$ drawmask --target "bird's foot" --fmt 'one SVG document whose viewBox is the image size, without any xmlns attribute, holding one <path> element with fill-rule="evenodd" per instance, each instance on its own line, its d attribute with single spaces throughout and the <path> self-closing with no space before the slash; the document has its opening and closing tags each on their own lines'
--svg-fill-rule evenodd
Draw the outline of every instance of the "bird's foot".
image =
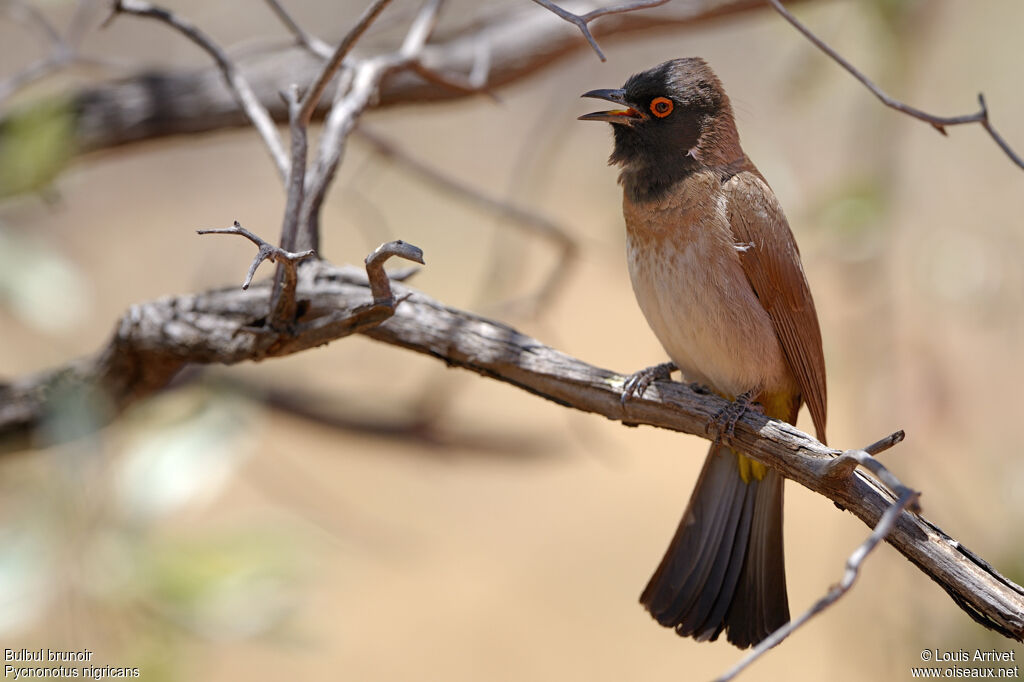
<svg viewBox="0 0 1024 682">
<path fill-rule="evenodd" d="M 752 410 L 763 413 L 764 409 L 760 404 L 753 401 L 754 391 L 749 391 L 741 394 L 734 400 L 717 412 L 707 425 L 704 433 L 710 433 L 713 427 L 716 434 L 716 442 L 720 442 L 723 436 L 733 437 L 735 432 L 735 425 L 747 411 Z"/>
<path fill-rule="evenodd" d="M 643 369 L 627 377 L 623 387 L 623 391 L 620 399 L 623 406 L 634 397 L 641 398 L 650 384 L 657 380 L 671 381 L 671 373 L 678 368 L 671 361 Z"/>
</svg>

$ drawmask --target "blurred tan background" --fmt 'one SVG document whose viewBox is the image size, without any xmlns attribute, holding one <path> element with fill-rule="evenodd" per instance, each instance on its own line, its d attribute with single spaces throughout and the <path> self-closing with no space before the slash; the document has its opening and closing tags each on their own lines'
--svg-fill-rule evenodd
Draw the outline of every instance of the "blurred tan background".
<svg viewBox="0 0 1024 682">
<path fill-rule="evenodd" d="M 727 643 L 699 644 L 657 626 L 636 601 L 678 522 L 708 445 L 700 438 L 615 423 L 564 409 L 521 391 L 364 338 L 351 338 L 297 357 L 215 371 L 132 411 L 93 438 L 0 460 L 0 648 L 90 648 L 101 665 L 140 666 L 144 680 L 544 680 L 711 679 L 742 656 Z M 358 262 L 381 240 L 400 237 L 424 248 L 428 265 L 411 284 L 448 304 L 492 315 L 590 363 L 627 373 L 665 359 L 633 300 L 623 257 L 623 229 L 608 127 L 574 120 L 591 108 L 576 93 L 621 84 L 628 75 L 675 56 L 701 55 L 715 68 L 733 99 L 744 148 L 776 189 L 796 234 L 821 318 L 829 376 L 829 438 L 834 447 L 858 447 L 903 427 L 908 440 L 883 458 L 900 477 L 921 491 L 924 514 L 1017 583 L 1024 581 L 1024 472 L 1017 430 L 1024 372 L 1023 176 L 977 125 L 950 129 L 949 136 L 885 108 L 778 17 L 766 10 L 655 38 L 604 42 L 607 64 L 586 51 L 499 96 L 369 113 L 363 122 L 460 179 L 558 220 L 580 241 L 581 257 L 551 305 L 529 318 L 500 305 L 537 289 L 556 257 L 549 245 L 428 187 L 353 140 L 325 211 L 324 256 L 335 262 Z M 96 351 L 128 305 L 164 295 L 240 283 L 253 251 L 243 240 L 195 236 L 194 229 L 240 223 L 267 237 L 277 236 L 284 198 L 271 164 L 252 130 L 146 143 L 76 160 L 47 193 L 0 203 L 0 377 L 13 378 Z M 824 38 L 898 98 L 941 115 L 975 111 L 977 91 L 985 92 L 993 121 L 1012 145 L 1024 152 L 1023 4 L 1016 0 L 867 0 L 800 4 L 795 10 Z M 903 556 L 885 545 L 868 561 L 853 592 L 749 670 L 744 679 L 908 679 L 924 648 L 1014 650 L 1019 661 L 1024 648 L 979 627 Z M 869 529 L 821 497 L 789 483 L 786 532 L 791 610 L 801 613 L 840 577 L 845 560 Z M 205 55 L 162 25 L 125 17 L 84 42 L 89 52 L 142 65 L 204 65 Z M 262 2 L 169 2 L 225 44 L 284 33 Z M 323 409 L 365 425 L 342 430 L 280 413 L 253 399 L 252 385 L 309 392 Z M 302 24 L 334 40 L 364 3 L 291 2 Z M 0 24 L 0 78 L 40 55 L 39 42 L 8 21 Z M 18 101 L 71 87 L 77 77 L 63 75 L 20 95 Z M 37 3 L 61 23 L 72 13 L 68 2 Z M 445 15 L 453 24 L 476 3 L 451 3 Z"/>
</svg>

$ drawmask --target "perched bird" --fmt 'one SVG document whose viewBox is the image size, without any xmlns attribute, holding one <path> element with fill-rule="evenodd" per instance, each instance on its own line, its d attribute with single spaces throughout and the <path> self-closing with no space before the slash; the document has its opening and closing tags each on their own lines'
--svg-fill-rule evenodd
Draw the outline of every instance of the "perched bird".
<svg viewBox="0 0 1024 682">
<path fill-rule="evenodd" d="M 614 102 L 622 108 L 583 115 L 581 120 L 610 122 L 614 135 L 614 150 L 608 162 L 620 166 L 630 279 L 641 310 L 672 362 L 637 373 L 625 384 L 624 401 L 676 367 L 687 378 L 734 402 L 718 419 L 719 437 L 711 447 L 690 501 L 665 555 L 640 599 L 658 622 L 698 641 L 714 640 L 725 630 L 729 641 L 742 649 L 757 643 L 789 620 L 783 549 L 783 478 L 775 471 L 720 442 L 747 408 L 755 407 L 771 417 L 795 424 L 800 405 L 806 401 L 820 441 L 825 442 L 826 390 L 823 350 L 816 312 L 792 233 L 771 187 L 742 150 L 729 100 L 718 78 L 701 58 L 674 59 L 629 78 L 622 89 L 592 90 L 582 96 Z"/>
</svg>

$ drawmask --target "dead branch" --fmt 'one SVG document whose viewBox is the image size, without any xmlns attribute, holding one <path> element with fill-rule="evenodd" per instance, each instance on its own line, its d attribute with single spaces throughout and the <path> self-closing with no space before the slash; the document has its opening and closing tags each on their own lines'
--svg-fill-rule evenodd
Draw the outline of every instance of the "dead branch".
<svg viewBox="0 0 1024 682">
<path fill-rule="evenodd" d="M 435 27 L 443 0 L 426 0 L 411 25 L 400 48 L 395 52 L 361 60 L 354 65 L 351 86 L 330 107 L 319 142 L 317 157 L 307 178 L 299 219 L 301 228 L 294 248 L 319 248 L 321 207 L 344 153 L 347 139 L 362 115 L 378 95 L 382 81 L 390 74 L 417 64 L 423 68 L 429 68 L 422 61 L 424 49 Z M 361 35 L 367 24 L 379 13 L 386 1 L 377 0 L 366 12 L 349 35 Z M 347 37 L 339 47 L 338 53 L 343 54 L 352 46 Z M 336 65 L 333 60 L 325 66 L 324 73 L 340 64 L 340 58 Z"/>
<path fill-rule="evenodd" d="M 391 0 L 374 0 L 359 18 L 353 28 L 348 32 L 330 57 L 307 94 L 303 98 L 302 106 L 299 117 L 302 123 L 308 126 L 311 120 L 315 108 L 319 102 L 325 89 L 355 44 L 371 24 L 388 5 Z"/>
<path fill-rule="evenodd" d="M 726 403 L 715 396 L 697 393 L 682 383 L 655 381 L 642 397 L 620 404 L 625 376 L 586 364 L 498 322 L 449 307 L 405 286 L 391 284 L 402 303 L 391 309 L 368 303 L 372 298 L 366 272 L 314 261 L 302 269 L 298 294 L 307 310 L 293 336 L 278 335 L 260 327 L 270 285 L 256 284 L 247 292 L 234 289 L 169 298 L 134 306 L 119 323 L 111 342 L 95 357 L 0 387 L 0 437 L 6 447 L 27 442 L 47 416 L 55 392 L 74 386 L 106 394 L 115 411 L 161 388 L 186 363 L 232 363 L 297 352 L 356 332 L 513 385 L 565 406 L 631 424 L 645 424 L 705 437 L 705 427 Z M 1024 590 L 921 516 L 902 511 L 885 539 L 938 584 L 977 622 L 1017 641 L 1024 637 Z M 857 471 L 836 475 L 836 452 L 790 425 L 750 411 L 740 419 L 730 440 L 735 446 L 798 483 L 831 499 L 875 529 L 896 498 L 886 487 Z"/>
<path fill-rule="evenodd" d="M 767 0 L 773 8 L 810 41 L 859 81 L 886 106 L 932 125 L 941 135 L 947 135 L 946 127 L 974 123 L 980 124 L 1010 159 L 1020 168 L 1024 169 L 1024 161 L 1001 136 L 990 122 L 986 103 L 983 94 L 979 93 L 978 98 L 980 109 L 977 113 L 949 117 L 937 116 L 908 105 L 890 96 L 802 23 L 783 6 L 780 0 Z"/>
<path fill-rule="evenodd" d="M 328 44 L 303 29 L 291 16 L 278 0 L 265 0 L 273 12 L 293 35 L 299 44 L 312 53 L 324 59 L 329 59 L 334 51 Z"/>
<path fill-rule="evenodd" d="M 160 390 L 187 364 L 234 364 L 238 362 L 287 355 L 321 345 L 379 324 L 393 314 L 402 300 L 373 300 L 368 273 L 347 275 L 363 282 L 359 292 L 349 289 L 343 299 L 320 295 L 309 301 L 308 294 L 318 292 L 302 285 L 302 278 L 312 277 L 316 269 L 310 266 L 300 273 L 299 297 L 304 309 L 291 329 L 279 332 L 267 324 L 268 299 L 273 284 L 266 280 L 246 290 L 235 288 L 211 291 L 201 294 L 169 297 L 133 306 L 120 320 L 108 345 L 92 358 L 10 384 L 0 384 L 0 440 L 6 449 L 35 443 L 37 430 L 51 414 L 53 397 L 77 392 L 98 398 L 89 403 L 109 406 L 107 413 L 97 415 L 97 427 L 113 418 L 127 406 Z M 220 231 L 248 236 L 244 228 Z M 379 279 L 381 271 L 375 264 L 371 276 Z M 263 248 L 265 243 L 253 234 L 253 240 Z"/>
<path fill-rule="evenodd" d="M 121 73 L 127 71 L 122 64 L 117 64 L 109 60 L 83 56 L 79 53 L 78 45 L 84 17 L 88 12 L 88 2 L 78 3 L 73 19 L 63 35 L 35 5 L 23 0 L 0 0 L 0 12 L 7 15 L 26 29 L 34 32 L 47 44 L 49 51 L 47 55 L 32 62 L 0 82 L 0 105 L 18 90 L 72 65 L 96 66 L 108 69 L 119 68 Z"/>
<path fill-rule="evenodd" d="M 288 181 L 288 158 L 279 135 L 267 109 L 256 95 L 248 81 L 225 51 L 195 25 L 169 10 L 156 6 L 144 0 L 116 0 L 111 15 L 103 24 L 107 25 L 121 13 L 157 19 L 173 27 L 203 49 L 213 58 L 231 93 L 261 137 L 273 160 L 281 178 Z"/>
<path fill-rule="evenodd" d="M 258 253 L 251 264 L 241 288 L 245 290 L 249 288 L 256 270 L 263 260 L 284 263 L 291 273 L 292 287 L 293 289 L 297 280 L 296 268 L 298 263 L 315 255 L 312 250 L 296 253 L 290 252 L 268 243 L 261 238 L 241 226 L 238 221 L 234 221 L 233 227 L 197 230 L 197 234 L 235 234 L 245 237 L 258 246 Z"/>
<path fill-rule="evenodd" d="M 566 10 L 549 0 L 532 0 L 537 4 L 549 10 L 564 20 L 577 26 L 599 58 L 603 62 L 606 58 L 589 29 L 590 22 L 601 17 L 616 14 L 620 14 L 655 7 L 666 4 L 669 0 L 635 0 L 634 2 L 593 10 L 581 15 Z"/>
<path fill-rule="evenodd" d="M 66 44 L 62 35 L 40 10 L 30 3 L 23 0 L 0 0 L 0 11 L 6 14 L 29 30 L 33 30 L 49 43 L 58 48 L 66 48 Z"/>
</svg>

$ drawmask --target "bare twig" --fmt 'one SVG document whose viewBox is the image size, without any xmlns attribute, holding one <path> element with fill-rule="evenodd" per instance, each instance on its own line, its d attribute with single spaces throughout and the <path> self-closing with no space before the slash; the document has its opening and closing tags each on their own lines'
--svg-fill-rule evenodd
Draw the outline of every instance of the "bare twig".
<svg viewBox="0 0 1024 682">
<path fill-rule="evenodd" d="M 308 127 L 301 117 L 301 106 L 297 86 L 293 85 L 283 95 L 289 107 L 290 119 L 291 165 L 286 188 L 286 204 L 282 222 L 280 242 L 283 249 L 294 250 L 297 239 L 301 206 L 303 201 L 308 147 L 307 137 Z M 270 302 L 269 325 L 276 329 L 287 329 L 294 321 L 298 305 L 295 296 L 297 277 L 294 265 L 282 260 L 276 271 Z"/>
<path fill-rule="evenodd" d="M 581 15 L 570 12 L 549 0 L 532 0 L 538 4 L 547 9 L 566 21 L 577 26 L 602 62 L 607 60 L 589 29 L 590 22 L 601 17 L 614 14 L 620 14 L 655 7 L 666 4 L 670 0 L 637 0 L 633 2 L 593 10 Z"/>
<path fill-rule="evenodd" d="M 280 263 L 294 272 L 298 263 L 314 255 L 313 251 L 309 250 L 298 253 L 294 253 L 273 245 L 241 226 L 236 220 L 232 227 L 226 228 L 217 228 L 197 230 L 197 234 L 233 234 L 242 236 L 248 239 L 258 246 L 258 252 L 250 266 L 241 289 L 248 289 L 258 267 L 263 260 Z"/>
<path fill-rule="evenodd" d="M 50 44 L 50 54 L 32 62 L 17 72 L 0 82 L 0 104 L 18 90 L 62 68 L 74 60 L 74 52 L 57 29 L 44 14 L 31 4 L 17 0 L 0 0 L 0 10 L 10 16 L 12 20 L 37 33 Z"/>
<path fill-rule="evenodd" d="M 393 305 L 395 301 L 392 291 L 389 278 L 383 267 L 385 262 L 394 255 L 420 264 L 424 264 L 422 249 L 400 240 L 385 243 L 381 245 L 365 258 L 367 276 L 375 304 L 384 305 Z"/>
<path fill-rule="evenodd" d="M 304 30 L 290 15 L 278 0 L 265 0 L 271 9 L 301 45 L 314 54 L 324 59 L 329 59 L 333 51 L 330 45 Z"/>
<path fill-rule="evenodd" d="M 286 188 L 286 205 L 283 218 L 280 242 L 284 249 L 295 249 L 299 227 L 300 211 L 304 196 L 304 192 L 308 145 L 307 139 L 308 127 L 302 119 L 301 106 L 297 86 L 292 85 L 282 96 L 288 104 L 290 113 L 291 167 Z"/>
<path fill-rule="evenodd" d="M 111 19 L 120 13 L 124 13 L 153 18 L 163 21 L 180 32 L 202 48 L 214 59 L 232 93 L 262 138 L 283 180 L 287 181 L 289 169 L 288 160 L 282 141 L 268 112 L 254 92 L 248 81 L 241 73 L 225 52 L 210 38 L 193 24 L 166 9 L 154 5 L 144 0 L 116 0 Z"/>
<path fill-rule="evenodd" d="M 485 87 L 487 78 L 486 63 L 486 57 L 483 53 L 481 63 L 486 67 L 482 69 L 474 68 L 468 77 L 453 73 L 445 73 L 427 68 L 418 60 L 409 65 L 410 70 L 428 82 L 464 95 L 479 94 L 488 95 L 493 100 L 497 101 L 497 96 Z"/>
<path fill-rule="evenodd" d="M 0 10 L 9 16 L 16 22 L 21 24 L 27 28 L 35 31 L 56 48 L 61 49 L 67 49 L 66 42 L 59 32 L 46 16 L 30 3 L 22 0 L 0 0 Z"/>
<path fill-rule="evenodd" d="M 345 58 L 358 40 L 390 2 L 392 0 L 373 0 L 357 21 L 353 28 L 347 33 L 324 66 L 315 82 L 303 97 L 300 118 L 304 125 L 308 125 L 310 121 L 314 110 L 328 84 L 342 64 Z"/>
<path fill-rule="evenodd" d="M 381 82 L 386 75 L 418 61 L 424 46 L 435 25 L 443 0 L 426 0 L 413 22 L 400 49 L 395 53 L 361 60 L 354 68 L 353 80 L 348 92 L 331 107 L 320 138 L 317 157 L 307 178 L 305 193 L 300 219 L 301 230 L 296 248 L 318 248 L 320 211 L 326 192 L 334 178 L 344 152 L 346 140 L 359 118 L 375 97 Z M 381 3 L 377 0 L 363 17 L 377 16 L 370 12 Z"/>
<path fill-rule="evenodd" d="M 0 105 L 20 89 L 73 65 L 102 68 L 117 71 L 127 71 L 127 64 L 103 58 L 83 56 L 79 52 L 78 45 L 88 24 L 88 19 L 93 3 L 88 0 L 82 0 L 76 5 L 74 14 L 63 36 L 57 28 L 46 16 L 30 3 L 19 0 L 0 0 L 0 11 L 9 15 L 13 20 L 38 33 L 51 47 L 47 56 L 34 61 L 4 80 L 0 80 Z"/>
<path fill-rule="evenodd" d="M 377 153 L 390 160 L 397 162 L 400 166 L 445 191 L 457 197 L 499 216 L 519 223 L 523 228 L 555 243 L 575 253 L 577 245 L 567 230 L 545 217 L 534 212 L 498 199 L 472 187 L 415 157 L 373 130 L 363 127 L 357 133 L 359 138 L 370 144 Z"/>
<path fill-rule="evenodd" d="M 863 449 L 868 455 L 875 456 L 884 452 L 905 440 L 905 432 L 901 429 L 892 434 L 869 445 Z"/>
<path fill-rule="evenodd" d="M 934 115 L 908 105 L 891 97 L 831 47 L 816 35 L 785 8 L 780 0 L 766 0 L 776 11 L 817 47 L 864 85 L 886 106 L 928 123 L 943 135 L 947 135 L 946 127 L 965 124 L 977 123 L 982 126 L 1010 159 L 1018 166 L 1024 169 L 1024 160 L 1012 149 L 991 124 L 983 94 L 978 95 L 980 109 L 978 113 L 946 117 Z"/>
<path fill-rule="evenodd" d="M 831 587 L 827 593 L 799 617 L 785 624 L 762 641 L 743 659 L 721 676 L 714 682 L 728 682 L 772 648 L 776 646 L 813 617 L 839 600 L 853 585 L 866 558 L 889 534 L 893 529 L 897 520 L 904 511 L 916 507 L 919 493 L 905 487 L 902 493 L 885 512 L 866 541 L 857 548 L 848 558 L 843 576 L 839 583 Z"/>
<path fill-rule="evenodd" d="M 405 61 L 413 61 L 418 57 L 436 26 L 440 10 L 444 0 L 425 0 L 421 9 L 413 21 L 400 49 L 399 53 Z"/>
</svg>

